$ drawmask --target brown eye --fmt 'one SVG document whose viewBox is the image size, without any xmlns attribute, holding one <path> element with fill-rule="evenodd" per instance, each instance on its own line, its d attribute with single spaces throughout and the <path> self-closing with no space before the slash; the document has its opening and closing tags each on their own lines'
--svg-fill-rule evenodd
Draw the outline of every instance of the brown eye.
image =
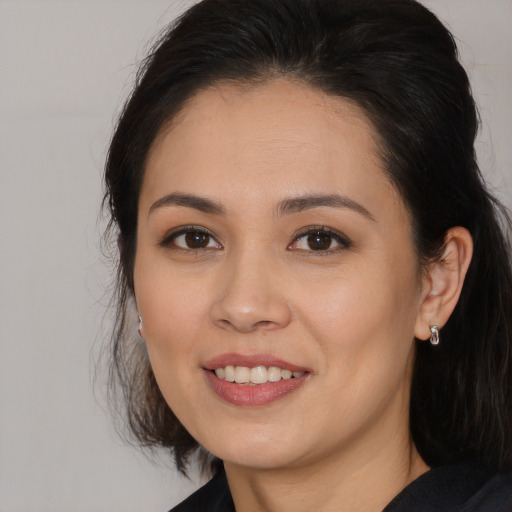
<svg viewBox="0 0 512 512">
<path fill-rule="evenodd" d="M 294 242 L 288 246 L 288 250 L 297 250 L 307 252 L 317 252 L 319 253 L 334 252 L 350 247 L 350 243 L 346 237 L 336 231 L 326 227 L 319 228 L 312 228 L 295 238 Z"/>
<path fill-rule="evenodd" d="M 333 242 L 333 237 L 329 234 L 324 232 L 318 231 L 320 232 L 311 233 L 307 235 L 307 244 L 310 249 L 314 251 L 324 251 L 330 249 Z"/>
<path fill-rule="evenodd" d="M 197 231 L 189 231 L 184 236 L 184 241 L 187 247 L 193 249 L 199 249 L 207 247 L 210 241 L 211 237 L 207 234 L 203 232 Z"/>
<path fill-rule="evenodd" d="M 191 227 L 181 229 L 173 233 L 164 239 L 160 244 L 163 247 L 174 248 L 174 249 L 195 251 L 215 249 L 222 249 L 222 247 L 209 232 L 198 228 Z"/>
</svg>

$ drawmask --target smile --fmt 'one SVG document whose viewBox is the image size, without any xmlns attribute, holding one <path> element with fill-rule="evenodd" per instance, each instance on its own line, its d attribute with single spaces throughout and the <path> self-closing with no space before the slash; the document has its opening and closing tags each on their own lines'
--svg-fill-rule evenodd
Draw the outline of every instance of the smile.
<svg viewBox="0 0 512 512">
<path fill-rule="evenodd" d="M 226 365 L 228 366 L 216 368 L 214 372 L 217 377 L 222 380 L 233 383 L 249 385 L 262 385 L 262 384 L 278 382 L 282 380 L 288 380 L 301 377 L 306 373 L 303 371 L 293 371 L 274 366 L 267 367 L 263 366 L 256 366 L 251 368 L 247 366 L 240 366 Z"/>
<path fill-rule="evenodd" d="M 264 406 L 293 393 L 304 385 L 313 376 L 311 369 L 288 362 L 284 360 L 268 354 L 245 355 L 234 353 L 228 353 L 217 356 L 204 364 L 203 370 L 210 388 L 217 397 L 230 404 L 238 406 Z"/>
</svg>

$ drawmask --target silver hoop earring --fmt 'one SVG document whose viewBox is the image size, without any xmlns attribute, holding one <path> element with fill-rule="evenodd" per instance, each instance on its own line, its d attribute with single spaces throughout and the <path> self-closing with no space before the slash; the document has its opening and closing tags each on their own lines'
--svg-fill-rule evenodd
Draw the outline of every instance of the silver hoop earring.
<svg viewBox="0 0 512 512">
<path fill-rule="evenodd" d="M 433 345 L 438 345 L 440 341 L 439 332 L 439 327 L 436 325 L 431 325 L 430 328 L 431 333 L 430 342 Z"/>
<path fill-rule="evenodd" d="M 142 327 L 142 320 L 141 316 L 138 316 L 138 329 L 137 331 L 139 336 L 142 338 L 142 331 L 141 333 Z"/>
</svg>

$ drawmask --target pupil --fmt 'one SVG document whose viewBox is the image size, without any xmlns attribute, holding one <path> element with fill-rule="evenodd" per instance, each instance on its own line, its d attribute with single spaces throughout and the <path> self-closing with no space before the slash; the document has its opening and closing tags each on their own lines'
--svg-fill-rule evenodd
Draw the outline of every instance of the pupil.
<svg viewBox="0 0 512 512">
<path fill-rule="evenodd" d="M 319 232 L 315 233 L 309 234 L 307 240 L 309 248 L 313 250 L 326 250 L 330 248 L 331 242 L 331 236 L 328 234 Z"/>
<path fill-rule="evenodd" d="M 188 247 L 193 248 L 203 248 L 207 246 L 209 241 L 209 235 L 201 232 L 188 232 L 185 236 L 185 240 Z"/>
</svg>

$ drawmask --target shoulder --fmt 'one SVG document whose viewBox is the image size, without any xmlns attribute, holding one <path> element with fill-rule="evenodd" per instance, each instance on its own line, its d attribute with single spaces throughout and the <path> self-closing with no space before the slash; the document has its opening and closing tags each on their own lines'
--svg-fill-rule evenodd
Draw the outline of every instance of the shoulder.
<svg viewBox="0 0 512 512">
<path fill-rule="evenodd" d="M 224 471 L 221 471 L 212 478 L 212 479 L 181 503 L 172 509 L 170 512 L 235 512 L 233 503 Z"/>
<path fill-rule="evenodd" d="M 512 474 L 507 474 L 499 473 L 494 475 L 488 480 L 481 487 L 467 503 L 464 512 L 512 512 Z"/>
<path fill-rule="evenodd" d="M 421 476 L 407 487 L 385 508 L 384 512 L 512 512 L 512 475 L 505 473 L 497 473 L 477 464 L 467 463 L 465 464 L 451 465 L 435 468 Z"/>
</svg>

